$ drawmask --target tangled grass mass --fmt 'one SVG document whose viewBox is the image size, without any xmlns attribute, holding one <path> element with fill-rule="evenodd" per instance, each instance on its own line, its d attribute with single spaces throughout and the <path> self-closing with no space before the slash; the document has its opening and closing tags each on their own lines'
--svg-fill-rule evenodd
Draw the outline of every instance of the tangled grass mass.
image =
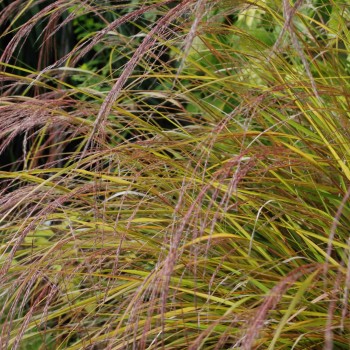
<svg viewBox="0 0 350 350">
<path fill-rule="evenodd" d="M 349 304 L 350 268 L 350 3 L 346 0 L 180 0 L 110 0 L 4 0 L 0 2 L 0 192 L 0 349 L 178 350 L 263 349 L 349 349 L 350 329 Z"/>
</svg>

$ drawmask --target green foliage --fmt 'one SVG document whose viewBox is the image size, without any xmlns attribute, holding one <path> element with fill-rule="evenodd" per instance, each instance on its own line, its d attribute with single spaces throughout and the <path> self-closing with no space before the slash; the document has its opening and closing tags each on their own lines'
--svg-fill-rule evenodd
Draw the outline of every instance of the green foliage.
<svg viewBox="0 0 350 350">
<path fill-rule="evenodd" d="M 35 18 L 36 1 L 17 1 L 12 10 L 11 34 L 14 39 L 5 46 L 0 62 L 2 79 L 0 105 L 2 116 L 0 152 L 5 152 L 15 140 L 21 139 L 21 154 L 17 161 L 1 171 L 0 268 L 0 347 L 15 349 L 268 349 L 347 349 L 350 331 L 349 312 L 350 263 L 348 230 L 350 214 L 349 79 L 349 11 L 345 1 L 288 2 L 276 0 L 256 2 L 184 0 L 180 2 L 142 1 L 49 2 Z M 58 27 L 69 25 L 78 37 L 79 43 L 42 70 L 15 62 L 20 46 L 43 23 L 55 23 L 42 29 L 45 35 L 59 36 Z"/>
</svg>

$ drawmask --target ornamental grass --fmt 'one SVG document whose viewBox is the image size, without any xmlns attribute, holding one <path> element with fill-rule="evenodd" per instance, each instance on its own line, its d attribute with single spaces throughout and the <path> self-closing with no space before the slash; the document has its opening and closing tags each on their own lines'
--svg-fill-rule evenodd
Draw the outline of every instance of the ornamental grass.
<svg viewBox="0 0 350 350">
<path fill-rule="evenodd" d="M 283 0 L 81 1 L 14 0 L 0 2 L 1 49 L 0 54 L 0 192 L 0 349 L 138 350 L 303 349 L 348 349 L 350 333 L 349 302 L 350 272 L 349 236 L 350 218 L 350 55 L 350 7 L 348 1 L 324 0 L 294 1 Z"/>
</svg>

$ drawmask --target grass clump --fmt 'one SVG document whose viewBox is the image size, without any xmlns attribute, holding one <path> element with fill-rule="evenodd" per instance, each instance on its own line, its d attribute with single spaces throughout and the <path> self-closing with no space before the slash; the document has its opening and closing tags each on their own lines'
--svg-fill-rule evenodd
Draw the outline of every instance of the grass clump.
<svg viewBox="0 0 350 350">
<path fill-rule="evenodd" d="M 349 198 L 350 194 L 349 141 L 349 11 L 346 2 L 332 1 L 290 2 L 286 1 L 237 2 L 233 1 L 82 1 L 15 1 L 1 6 L 4 48 L 1 54 L 1 151 L 6 157 L 1 172 L 1 251 L 0 342 L 3 349 L 256 349 L 347 349 L 349 333 Z M 29 66 L 21 48 L 39 29 L 37 66 Z M 59 43 L 63 30 L 77 38 L 64 50 Z"/>
</svg>

